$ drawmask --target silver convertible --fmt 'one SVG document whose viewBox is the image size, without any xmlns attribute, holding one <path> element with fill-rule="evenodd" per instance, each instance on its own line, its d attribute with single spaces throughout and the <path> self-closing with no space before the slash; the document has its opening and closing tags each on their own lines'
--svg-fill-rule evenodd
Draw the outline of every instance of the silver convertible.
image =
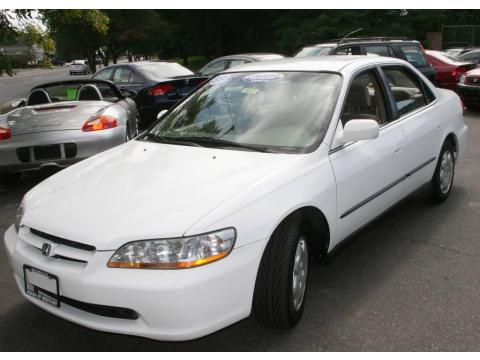
<svg viewBox="0 0 480 360">
<path fill-rule="evenodd" d="M 0 179 L 9 182 L 17 180 L 22 172 L 53 166 L 62 168 L 125 142 L 136 136 L 138 132 L 138 116 L 135 101 L 125 96 L 112 82 L 92 79 L 52 82 L 34 87 L 26 99 L 12 101 L 3 106 L 0 112 Z"/>
</svg>

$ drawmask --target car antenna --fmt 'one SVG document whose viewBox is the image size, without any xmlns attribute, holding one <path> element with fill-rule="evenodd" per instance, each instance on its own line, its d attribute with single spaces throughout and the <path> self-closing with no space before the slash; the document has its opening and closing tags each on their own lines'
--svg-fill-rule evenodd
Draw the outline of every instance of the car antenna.
<svg viewBox="0 0 480 360">
<path fill-rule="evenodd" d="M 363 30 L 363 28 L 358 28 L 358 29 L 351 32 L 345 35 L 340 41 L 341 42 L 345 39 L 349 37 L 351 35 L 358 32 Z"/>
</svg>

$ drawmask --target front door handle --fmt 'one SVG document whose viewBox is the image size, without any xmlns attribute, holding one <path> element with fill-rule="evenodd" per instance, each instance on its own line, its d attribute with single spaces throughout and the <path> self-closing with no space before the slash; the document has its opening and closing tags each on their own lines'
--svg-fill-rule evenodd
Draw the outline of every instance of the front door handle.
<svg viewBox="0 0 480 360">
<path fill-rule="evenodd" d="M 393 153 L 395 154 L 393 155 L 397 155 L 400 154 L 402 152 L 402 148 L 397 148 Z"/>
</svg>

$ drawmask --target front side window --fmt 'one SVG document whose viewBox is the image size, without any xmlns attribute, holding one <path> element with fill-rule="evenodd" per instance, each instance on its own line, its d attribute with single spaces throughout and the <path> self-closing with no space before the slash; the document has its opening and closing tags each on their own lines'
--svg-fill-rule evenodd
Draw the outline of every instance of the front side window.
<svg viewBox="0 0 480 360">
<path fill-rule="evenodd" d="M 384 73 L 390 89 L 394 98 L 399 115 L 401 116 L 427 105 L 427 98 L 420 81 L 416 76 L 406 69 L 402 67 L 381 67 Z"/>
<path fill-rule="evenodd" d="M 105 80 L 110 80 L 111 76 L 113 72 L 114 68 L 107 68 L 99 72 L 93 76 L 94 79 Z"/>
<path fill-rule="evenodd" d="M 233 67 L 249 63 L 251 62 L 249 60 L 241 59 L 236 59 L 234 60 L 230 60 L 229 67 L 229 68 L 233 68 Z"/>
<path fill-rule="evenodd" d="M 201 71 L 202 75 L 206 76 L 213 75 L 222 71 L 226 69 L 227 64 L 227 60 L 221 60 L 208 65 Z"/>
<path fill-rule="evenodd" d="M 387 117 L 384 98 L 378 81 L 374 71 L 370 70 L 362 73 L 356 76 L 351 83 L 342 114 L 341 120 L 344 125 L 350 120 L 355 119 L 371 119 L 377 121 L 380 125 L 387 122 Z"/>
<path fill-rule="evenodd" d="M 306 47 L 299 51 L 295 56 L 296 57 L 317 56 L 323 56 L 331 54 L 329 53 L 335 48 L 332 46 L 314 46 L 312 47 Z"/>
<path fill-rule="evenodd" d="M 308 151 L 322 139 L 330 122 L 338 97 L 342 75 L 333 73 L 291 72 L 246 72 L 240 73 L 222 74 L 212 79 L 159 122 L 146 136 L 162 139 L 186 140 L 199 143 L 205 146 L 217 146 L 223 144 L 227 147 L 238 145 L 250 145 L 263 147 L 263 151 L 272 152 L 297 153 Z"/>
</svg>

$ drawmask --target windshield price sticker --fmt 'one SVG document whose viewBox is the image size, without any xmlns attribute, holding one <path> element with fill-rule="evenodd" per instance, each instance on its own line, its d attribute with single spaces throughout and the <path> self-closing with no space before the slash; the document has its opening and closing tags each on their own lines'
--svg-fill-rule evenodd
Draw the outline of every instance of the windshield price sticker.
<svg viewBox="0 0 480 360">
<path fill-rule="evenodd" d="M 248 75 L 244 77 L 243 76 L 243 81 L 246 82 L 252 83 L 259 82 L 272 82 L 280 80 L 284 78 L 284 75 L 280 73 L 259 73 L 257 74 Z"/>
</svg>

